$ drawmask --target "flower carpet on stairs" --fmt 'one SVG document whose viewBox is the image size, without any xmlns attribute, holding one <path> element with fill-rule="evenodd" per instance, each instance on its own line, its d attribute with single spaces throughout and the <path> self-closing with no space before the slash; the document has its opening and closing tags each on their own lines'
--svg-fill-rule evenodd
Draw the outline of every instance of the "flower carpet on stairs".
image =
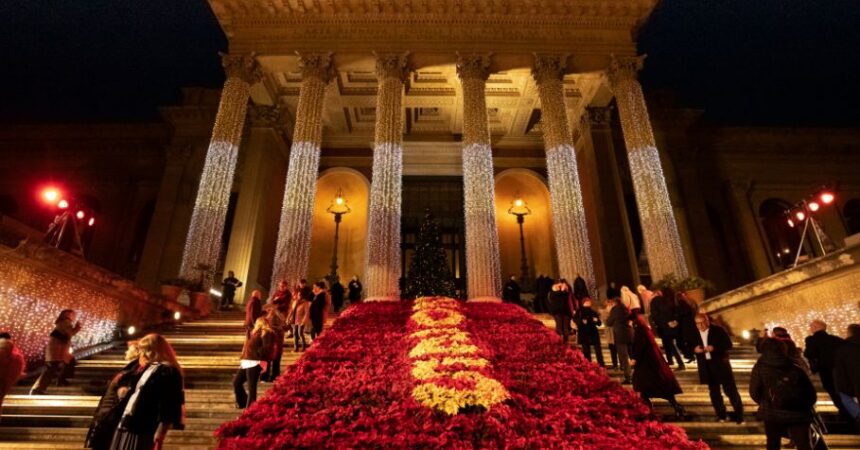
<svg viewBox="0 0 860 450">
<path fill-rule="evenodd" d="M 563 345 L 559 338 L 518 306 L 494 303 L 463 303 L 443 298 L 424 298 L 413 302 L 367 303 L 350 307 L 276 383 L 272 389 L 237 420 L 224 424 L 217 432 L 220 449 L 343 448 L 442 448 L 461 449 L 494 448 L 693 449 L 706 448 L 705 444 L 689 441 L 682 429 L 655 421 L 639 398 L 610 379 L 603 370 L 588 362 L 581 354 Z"/>
</svg>

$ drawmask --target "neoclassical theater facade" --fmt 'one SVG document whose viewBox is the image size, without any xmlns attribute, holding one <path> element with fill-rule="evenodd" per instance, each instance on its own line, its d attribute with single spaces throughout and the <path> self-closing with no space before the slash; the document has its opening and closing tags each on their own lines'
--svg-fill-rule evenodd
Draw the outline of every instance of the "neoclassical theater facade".
<svg viewBox="0 0 860 450">
<path fill-rule="evenodd" d="M 122 201 L 114 195 L 121 173 L 93 189 L 104 205 L 123 204 L 114 224 L 123 231 L 106 231 L 93 239 L 93 260 L 153 288 L 165 278 L 194 275 L 202 265 L 232 271 L 250 287 L 268 289 L 280 279 L 321 278 L 329 273 L 335 256 L 340 278 L 362 277 L 368 297 L 395 298 L 412 253 L 418 225 L 428 207 L 439 222 L 453 272 L 469 298 L 498 297 L 503 278 L 520 275 L 523 255 L 529 276 L 584 277 L 592 287 L 655 280 L 667 274 L 700 274 L 724 291 L 784 269 L 783 249 L 798 242 L 774 217 L 824 184 L 838 192 L 835 206 L 821 212 L 821 227 L 837 245 L 860 228 L 860 179 L 850 170 L 860 162 L 857 130 L 790 129 L 737 127 L 702 122 L 700 112 L 679 107 L 666 94 L 644 93 L 636 75 L 648 60 L 636 51 L 636 34 L 657 0 L 395 0 L 209 0 L 228 39 L 230 51 L 222 56 L 226 79 L 222 91 L 188 88 L 182 104 L 162 108 L 163 123 L 119 128 L 107 125 L 85 134 L 51 126 L 45 141 L 31 142 L 25 128 L 0 130 L 0 145 L 31 146 L 33 157 L 81 147 L 80 140 L 114 148 L 114 159 L 133 143 L 149 177 L 126 190 Z M 351 209 L 340 221 L 338 247 L 334 248 L 335 220 L 327 210 L 339 193 Z M 509 213 L 515 199 L 524 200 L 531 213 L 523 218 L 524 256 L 516 216 Z M 814 257 L 816 249 L 808 247 L 803 257 Z"/>
</svg>

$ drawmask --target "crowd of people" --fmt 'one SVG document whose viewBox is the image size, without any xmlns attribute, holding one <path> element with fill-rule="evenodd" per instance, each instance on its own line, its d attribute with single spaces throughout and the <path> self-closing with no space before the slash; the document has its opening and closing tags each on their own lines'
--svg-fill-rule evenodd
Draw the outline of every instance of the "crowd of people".
<svg viewBox="0 0 860 450">
<path fill-rule="evenodd" d="M 630 384 L 649 407 L 653 398 L 663 398 L 673 407 L 677 420 L 689 419 L 689 415 L 676 397 L 682 390 L 673 371 L 684 371 L 695 360 L 700 384 L 706 385 L 717 422 L 732 420 L 739 424 L 745 423 L 744 407 L 731 364 L 730 355 L 734 345 L 725 327 L 714 322 L 687 293 L 674 291 L 671 287 L 650 290 L 640 284 L 634 292 L 626 286 L 616 287 L 615 282 L 608 285 L 603 307 L 599 309 L 578 276 L 573 288 L 564 279 L 556 280 L 540 275 L 535 283 L 534 310 L 553 315 L 557 333 L 566 344 L 574 334 L 585 357 L 590 362 L 595 354 L 598 365 L 605 367 L 600 330 L 603 325 L 613 368 L 621 371 L 624 384 Z M 814 407 L 818 398 L 811 378 L 816 374 L 844 420 L 860 432 L 860 323 L 848 327 L 846 340 L 827 333 L 827 325 L 821 320 L 813 320 L 802 353 L 785 328 L 776 327 L 755 345 L 760 355 L 753 368 L 748 389 L 750 396 L 758 406 L 756 417 L 764 422 L 768 449 L 779 449 L 783 438 L 789 438 L 797 449 L 811 449 L 814 435 L 821 439 L 822 430 L 815 425 L 817 417 Z M 726 397 L 732 408 L 732 413 L 727 412 Z"/>
<path fill-rule="evenodd" d="M 541 274 L 535 284 L 534 310 L 553 315 L 556 332 L 566 344 L 575 336 L 585 358 L 605 368 L 601 327 L 610 355 L 612 368 L 621 370 L 624 384 L 630 384 L 648 406 L 654 398 L 665 399 L 673 408 L 677 420 L 688 420 L 689 414 L 676 398 L 683 392 L 671 367 L 680 372 L 695 360 L 700 384 L 707 385 L 716 420 L 744 423 L 744 408 L 729 357 L 734 345 L 726 329 L 712 321 L 685 292 L 676 293 L 669 287 L 651 290 L 639 285 L 634 293 L 630 288 L 609 283 L 602 307 L 591 296 L 584 280 L 577 275 L 572 286 L 564 279 L 554 280 Z M 811 378 L 816 374 L 844 420 L 860 429 L 860 323 L 849 326 L 847 340 L 828 333 L 825 321 L 813 320 L 802 352 L 785 328 L 776 327 L 755 343 L 760 355 L 751 372 L 748 394 L 758 406 L 757 417 L 764 422 L 768 449 L 779 449 L 782 437 L 790 438 L 797 449 L 811 449 L 817 416 L 814 407 L 818 398 Z M 130 344 L 126 357 L 128 364 L 112 378 L 96 410 L 87 437 L 88 449 L 160 449 L 168 430 L 183 428 L 184 402 L 183 371 L 170 344 L 160 334 L 150 334 Z M 355 276 L 345 289 L 336 281 L 330 289 L 324 280 L 310 285 L 304 279 L 291 288 L 284 280 L 265 302 L 261 290 L 253 290 L 245 304 L 245 340 L 233 384 L 237 409 L 245 409 L 256 401 L 258 382 L 272 382 L 278 377 L 285 343 L 292 339 L 294 352 L 303 352 L 322 332 L 328 314 L 342 307 L 345 294 L 351 303 L 361 302 L 362 285 Z M 31 395 L 43 395 L 51 384 L 62 385 L 71 359 L 71 339 L 83 328 L 74 310 L 61 310 L 45 349 L 45 368 L 31 389 Z M 0 333 L 0 403 L 24 372 L 25 360 L 8 333 Z M 236 288 L 243 284 L 230 273 L 224 282 L 226 298 L 221 307 L 231 307 Z M 504 301 L 521 304 L 521 290 L 513 276 L 504 288 Z M 733 414 L 728 413 L 724 398 L 728 398 Z"/>
</svg>

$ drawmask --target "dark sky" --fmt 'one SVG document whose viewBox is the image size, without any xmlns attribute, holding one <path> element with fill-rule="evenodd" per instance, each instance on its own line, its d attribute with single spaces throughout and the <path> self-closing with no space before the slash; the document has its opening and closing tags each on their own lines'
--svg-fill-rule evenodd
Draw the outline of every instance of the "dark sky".
<svg viewBox="0 0 860 450">
<path fill-rule="evenodd" d="M 685 105 L 706 109 L 706 116 L 717 121 L 741 124 L 829 125 L 860 126 L 860 0 L 663 0 L 639 35 L 640 51 L 649 55 L 642 79 L 647 89 L 673 90 Z M 222 80 L 217 51 L 226 49 L 227 42 L 205 0 L 0 0 L 0 120 L 7 122 L 150 120 L 157 117 L 156 106 L 177 102 L 181 85 L 220 86 Z"/>
</svg>

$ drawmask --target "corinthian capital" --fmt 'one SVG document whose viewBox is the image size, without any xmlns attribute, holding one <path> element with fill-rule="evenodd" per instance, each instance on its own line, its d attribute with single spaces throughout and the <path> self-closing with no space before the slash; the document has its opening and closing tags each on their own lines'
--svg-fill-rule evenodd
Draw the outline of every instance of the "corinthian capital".
<svg viewBox="0 0 860 450">
<path fill-rule="evenodd" d="M 562 80 L 566 64 L 567 55 L 547 54 L 534 54 L 534 65 L 532 69 L 532 74 L 536 82 L 540 84 L 545 81 L 554 80 Z"/>
<path fill-rule="evenodd" d="M 377 77 L 381 80 L 387 78 L 397 78 L 401 80 L 405 80 L 408 74 L 407 59 L 408 53 L 381 53 L 376 55 L 376 71 Z"/>
<path fill-rule="evenodd" d="M 620 57 L 612 55 L 609 69 L 607 73 L 611 84 L 614 86 L 621 82 L 632 79 L 636 79 L 638 71 L 643 68 L 645 56 L 624 56 Z"/>
<path fill-rule="evenodd" d="M 332 54 L 330 53 L 305 53 L 299 54 L 299 66 L 303 78 L 313 77 L 318 78 L 327 83 L 333 78 L 335 71 L 331 59 Z"/>
<path fill-rule="evenodd" d="M 476 79 L 487 80 L 489 76 L 491 59 L 489 54 L 470 54 L 466 55 L 458 55 L 456 67 L 458 75 L 461 79 Z"/>
<path fill-rule="evenodd" d="M 610 127 L 612 114 L 611 108 L 607 106 L 608 107 L 587 107 L 586 110 L 588 118 L 590 122 L 590 126 L 595 129 L 604 129 Z"/>
<path fill-rule="evenodd" d="M 256 105 L 252 103 L 249 105 L 248 112 L 248 118 L 250 121 L 252 126 L 263 127 L 270 127 L 279 128 L 282 124 L 281 110 L 279 106 L 275 105 Z"/>
<path fill-rule="evenodd" d="M 241 79 L 250 84 L 254 84 L 262 79 L 262 72 L 256 60 L 256 55 L 252 53 L 250 54 L 230 54 L 220 53 L 222 60 L 222 65 L 228 78 L 233 77 Z"/>
</svg>

